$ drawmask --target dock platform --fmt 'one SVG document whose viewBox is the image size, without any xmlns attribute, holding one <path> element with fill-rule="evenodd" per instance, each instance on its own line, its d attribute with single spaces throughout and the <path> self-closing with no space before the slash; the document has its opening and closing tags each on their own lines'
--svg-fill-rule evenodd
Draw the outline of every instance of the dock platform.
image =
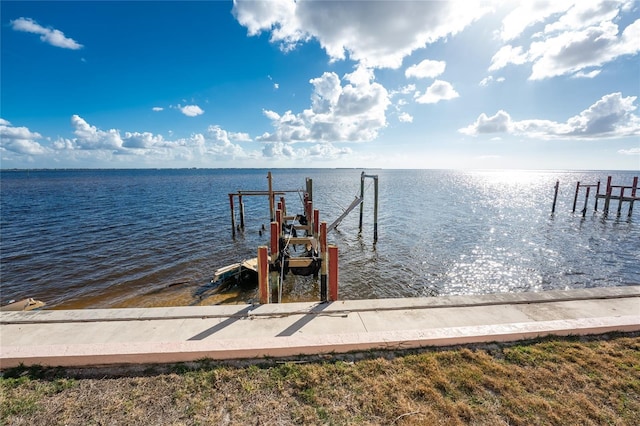
<svg viewBox="0 0 640 426">
<path fill-rule="evenodd" d="M 514 341 L 550 335 L 578 335 L 640 331 L 640 286 L 634 286 L 494 295 L 338 301 L 334 302 L 121 309 L 47 310 L 24 312 L 0 312 L 0 369 L 22 365 L 63 366 L 96 366 L 187 362 L 206 359 L 225 360 L 327 354 L 386 349 L 392 350 L 501 341 Z"/>
</svg>

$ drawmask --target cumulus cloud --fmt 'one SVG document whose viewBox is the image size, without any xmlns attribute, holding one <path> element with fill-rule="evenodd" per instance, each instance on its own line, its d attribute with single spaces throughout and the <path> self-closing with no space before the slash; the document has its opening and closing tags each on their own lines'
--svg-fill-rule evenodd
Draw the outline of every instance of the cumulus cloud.
<svg viewBox="0 0 640 426">
<path fill-rule="evenodd" d="M 162 107 L 153 107 L 152 110 L 156 112 L 162 111 L 165 109 Z"/>
<path fill-rule="evenodd" d="M 401 112 L 403 113 L 399 114 L 398 118 L 400 122 L 404 122 L 409 123 L 413 122 L 413 116 L 405 112 Z"/>
<path fill-rule="evenodd" d="M 459 95 L 455 90 L 452 85 L 448 82 L 440 80 L 436 80 L 431 86 L 429 86 L 424 94 L 416 93 L 415 98 L 416 103 L 428 103 L 426 104 L 436 103 L 442 100 L 450 100 L 459 97 Z"/>
<path fill-rule="evenodd" d="M 373 81 L 373 71 L 360 67 L 353 72 L 344 76 L 344 85 L 338 75 L 332 72 L 326 72 L 320 77 L 309 80 L 313 88 L 310 108 L 295 115 L 291 110 L 281 114 L 270 110 L 263 111 L 264 115 L 271 120 L 275 131 L 258 136 L 257 140 L 265 142 L 352 142 L 370 141 L 376 138 L 380 129 L 387 125 L 385 112 L 390 102 L 388 93 L 384 87 Z M 274 146 L 266 149 L 276 152 L 280 147 Z M 286 155 L 286 149 L 279 154 Z"/>
<path fill-rule="evenodd" d="M 437 41 L 458 33 L 491 10 L 492 5 L 486 2 L 438 1 L 404 1 L 400 2 L 378 1 L 369 2 L 351 1 L 347 2 L 327 1 L 264 0 L 260 1 L 235 0 L 233 14 L 240 24 L 246 27 L 250 36 L 257 35 L 264 31 L 271 32 L 271 42 L 280 44 L 281 49 L 286 51 L 294 48 L 301 43 L 315 38 L 333 61 L 345 59 L 348 53 L 349 58 L 369 68 L 399 68 L 404 58 L 413 52 Z"/>
<path fill-rule="evenodd" d="M 412 77 L 419 78 L 434 78 L 444 73 L 446 66 L 446 62 L 444 61 L 424 60 L 418 64 L 410 66 L 405 72 L 405 76 L 408 78 Z"/>
<path fill-rule="evenodd" d="M 503 21 L 501 36 L 504 41 L 512 41 L 521 35 L 526 28 L 538 23 L 545 23 L 544 31 L 537 33 L 532 43 L 527 47 L 508 44 L 501 47 L 491 60 L 489 71 L 498 70 L 510 64 L 519 65 L 530 63 L 532 71 L 529 79 L 537 80 L 564 75 L 593 78 L 599 70 L 592 70 L 625 55 L 634 55 L 640 52 L 640 19 L 636 20 L 623 29 L 618 28 L 617 21 L 621 12 L 629 10 L 632 6 L 632 0 L 594 0 L 575 2 L 550 1 L 546 2 L 521 2 Z"/>
<path fill-rule="evenodd" d="M 40 25 L 33 19 L 21 17 L 15 20 L 11 21 L 12 28 L 16 31 L 26 32 L 40 35 L 41 41 L 57 47 L 75 50 L 81 49 L 83 46 L 72 39 L 65 36 L 64 33 L 59 30 L 51 28 L 47 28 Z"/>
<path fill-rule="evenodd" d="M 195 133 L 187 137 L 168 140 L 161 135 L 145 132 L 122 132 L 116 129 L 104 130 L 90 124 L 80 116 L 74 115 L 71 119 L 74 138 L 60 138 L 52 143 L 52 149 L 61 159 L 64 154 L 68 160 L 78 160 L 91 158 L 100 160 L 104 162 L 121 161 L 136 159 L 143 162 L 149 161 L 152 165 L 165 163 L 174 165 L 177 163 L 206 165 L 210 162 L 248 158 L 258 156 L 257 152 L 246 152 L 241 145 L 235 144 L 233 140 L 250 140 L 247 134 L 230 132 L 216 125 L 209 126 L 204 133 Z"/>
<path fill-rule="evenodd" d="M 182 106 L 178 105 L 178 109 L 185 115 L 190 117 L 194 117 L 200 115 L 201 115 L 205 112 L 199 106 L 195 105 L 190 105 Z"/>
<path fill-rule="evenodd" d="M 630 137 L 640 135 L 640 116 L 633 113 L 637 108 L 634 103 L 638 97 L 634 96 L 623 97 L 619 92 L 606 95 L 585 110 L 561 123 L 549 120 L 535 119 L 516 121 L 506 112 L 502 110 L 490 117 L 483 112 L 474 123 L 464 128 L 458 129 L 461 133 L 475 136 L 481 134 L 506 133 L 541 139 L 596 139 Z"/>
<path fill-rule="evenodd" d="M 13 127 L 9 121 L 0 118 L 0 150 L 5 151 L 10 151 L 14 153 L 28 155 L 38 155 L 46 153 L 48 151 L 35 139 L 40 139 L 43 137 L 38 133 L 32 131 L 25 127 Z"/>
<path fill-rule="evenodd" d="M 311 161 L 312 160 L 331 161 L 352 153 L 351 148 L 345 147 L 339 148 L 330 143 L 315 144 L 307 148 L 296 148 L 293 145 L 277 141 L 279 142 L 269 142 L 264 145 L 262 153 L 264 157 L 271 158 L 283 158 L 291 160 Z"/>
</svg>

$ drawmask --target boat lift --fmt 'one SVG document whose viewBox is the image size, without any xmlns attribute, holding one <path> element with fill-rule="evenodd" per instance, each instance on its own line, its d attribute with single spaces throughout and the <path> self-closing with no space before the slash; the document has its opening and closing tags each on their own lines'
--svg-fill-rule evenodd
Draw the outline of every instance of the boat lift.
<svg viewBox="0 0 640 426">
<path fill-rule="evenodd" d="M 258 274 L 258 282 L 260 303 L 280 302 L 282 298 L 282 288 L 284 275 L 289 272 L 300 275 L 317 275 L 320 271 L 320 300 L 325 301 L 338 301 L 338 246 L 327 244 L 327 234 L 338 226 L 351 211 L 360 206 L 359 230 L 361 235 L 363 218 L 364 182 L 365 178 L 373 178 L 375 186 L 374 217 L 374 246 L 377 240 L 378 182 L 378 175 L 361 174 L 361 192 L 338 218 L 329 225 L 320 219 L 319 211 L 313 208 L 313 180 L 307 177 L 303 203 L 305 214 L 292 216 L 287 214 L 284 194 L 294 192 L 301 193 L 301 190 L 274 191 L 272 181 L 272 174 L 268 171 L 268 191 L 239 191 L 235 193 L 229 193 L 231 215 L 232 237 L 237 232 L 245 229 L 243 196 L 268 196 L 271 219 L 269 230 L 270 234 L 270 246 L 259 246 L 257 258 L 247 260 L 218 269 L 211 281 L 218 292 L 224 288 L 223 283 L 232 278 L 239 279 L 245 271 L 250 270 Z M 287 249 L 289 245 L 304 245 L 307 249 L 304 255 L 292 257 Z M 236 225 L 234 210 L 234 197 L 238 197 L 240 212 L 240 223 Z M 304 230 L 305 236 L 297 237 L 297 230 Z M 276 203 L 276 195 L 281 195 L 280 201 Z"/>
</svg>

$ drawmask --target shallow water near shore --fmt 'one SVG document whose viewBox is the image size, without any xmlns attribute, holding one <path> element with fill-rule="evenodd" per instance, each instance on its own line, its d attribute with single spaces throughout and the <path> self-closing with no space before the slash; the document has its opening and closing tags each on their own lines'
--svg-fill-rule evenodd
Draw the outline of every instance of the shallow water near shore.
<svg viewBox="0 0 640 426">
<path fill-rule="evenodd" d="M 595 213 L 592 191 L 585 218 L 580 212 L 584 204 L 584 191 L 580 194 L 576 213 L 571 213 L 576 182 L 605 184 L 609 174 L 616 185 L 630 185 L 639 172 L 599 171 L 463 171 L 441 170 L 366 170 L 379 176 L 378 244 L 373 245 L 373 180 L 366 180 L 363 235 L 358 235 L 358 209 L 351 213 L 327 239 L 339 247 L 340 298 L 347 299 L 405 297 L 533 291 L 640 284 L 640 204 L 628 218 L 628 203 L 617 217 L 617 202 L 612 202 L 609 217 L 602 216 L 603 199 Z M 245 197 L 246 230 L 232 238 L 228 193 L 243 190 L 267 190 L 267 169 L 165 169 L 161 170 L 74 170 L 2 171 L 0 179 L 0 275 L 2 304 L 30 296 L 44 301 L 53 309 L 164 306 L 252 302 L 257 296 L 255 288 L 235 288 L 221 294 L 198 297 L 218 268 L 255 256 L 258 245 L 268 245 L 268 235 L 259 230 L 270 221 L 267 197 Z M 306 176 L 313 179 L 314 207 L 320 210 L 321 220 L 332 223 L 360 192 L 360 169 L 276 169 L 272 171 L 275 190 L 304 189 Z M 288 276 L 285 282 L 285 301 L 317 300 L 319 283 L 311 278 Z M 301 194 L 289 193 L 286 197 L 288 213 L 302 213 Z M 555 215 L 550 213 L 556 179 L 561 183 Z"/>
</svg>

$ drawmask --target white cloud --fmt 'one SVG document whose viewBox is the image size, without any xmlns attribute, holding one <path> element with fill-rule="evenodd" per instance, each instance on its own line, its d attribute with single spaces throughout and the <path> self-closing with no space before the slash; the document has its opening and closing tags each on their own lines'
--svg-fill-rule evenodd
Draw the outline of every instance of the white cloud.
<svg viewBox="0 0 640 426">
<path fill-rule="evenodd" d="M 631 148 L 627 150 L 619 150 L 618 153 L 625 155 L 640 155 L 640 147 L 636 147 L 638 148 Z"/>
<path fill-rule="evenodd" d="M 424 94 L 416 93 L 416 99 L 415 99 L 417 103 L 428 103 L 426 104 L 436 103 L 442 100 L 450 100 L 459 97 L 459 95 L 455 90 L 452 85 L 448 82 L 440 80 L 436 80 L 431 86 L 429 86 Z"/>
<path fill-rule="evenodd" d="M 59 30 L 51 28 L 46 28 L 38 24 L 37 22 L 30 18 L 21 17 L 15 20 L 11 21 L 12 28 L 17 31 L 27 32 L 40 35 L 40 39 L 44 42 L 57 47 L 75 50 L 83 48 L 83 46 L 72 39 L 67 37 Z"/>
<path fill-rule="evenodd" d="M 529 26 L 539 23 L 545 23 L 544 31 L 536 33 L 532 39 L 538 38 L 527 47 L 508 45 L 502 46 L 492 59 L 489 71 L 496 71 L 510 64 L 519 65 L 530 63 L 532 68 L 529 80 L 537 80 L 564 75 L 572 75 L 576 77 L 593 78 L 597 71 L 584 71 L 591 68 L 598 68 L 624 55 L 634 55 L 640 52 L 640 18 L 621 30 L 616 23 L 621 12 L 630 9 L 633 4 L 633 0 L 585 0 L 567 2 L 561 1 L 521 2 L 503 21 L 501 36 L 505 41 L 517 38 Z"/>
<path fill-rule="evenodd" d="M 410 66 L 405 72 L 405 76 L 408 78 L 412 77 L 419 78 L 434 78 L 444 73 L 446 66 L 446 62 L 444 61 L 424 60 L 418 64 Z"/>
<path fill-rule="evenodd" d="M 122 148 L 123 142 L 118 130 L 112 129 L 105 131 L 97 129 L 96 127 L 88 124 L 84 119 L 77 115 L 73 115 L 71 119 L 71 123 L 74 128 L 74 134 L 77 136 L 75 146 L 80 149 L 88 149 L 90 150 L 99 149 L 118 150 Z"/>
<path fill-rule="evenodd" d="M 640 116 L 632 113 L 638 108 L 633 104 L 638 97 L 634 96 L 623 97 L 619 92 L 606 95 L 585 110 L 562 123 L 549 120 L 534 119 L 514 121 L 508 113 L 501 110 L 490 118 L 483 112 L 473 124 L 459 130 L 462 134 L 473 135 L 499 133 L 507 133 L 541 139 L 596 139 L 630 137 L 640 135 Z"/>
<path fill-rule="evenodd" d="M 257 1 L 235 0 L 233 13 L 239 23 L 247 28 L 249 35 L 256 35 L 264 31 L 271 31 L 271 42 L 279 43 L 283 50 L 293 49 L 299 43 L 315 38 L 333 61 L 345 59 L 348 53 L 349 58 L 369 68 L 399 68 L 404 58 L 416 50 L 461 31 L 470 24 L 492 10 L 492 5 L 484 2 L 451 1 L 447 2 L 435 1 L 373 1 L 369 2 L 355 1 L 342 2 L 334 1 L 319 1 L 269 0 Z"/>
<path fill-rule="evenodd" d="M 194 117 L 202 114 L 205 112 L 199 106 L 195 105 L 187 105 L 183 107 L 179 105 L 178 104 L 178 109 L 185 115 L 190 117 Z"/>
<path fill-rule="evenodd" d="M 339 148 L 330 143 L 315 144 L 307 148 L 295 148 L 293 145 L 277 141 L 279 142 L 269 142 L 264 145 L 262 153 L 264 157 L 276 159 L 280 159 L 297 160 L 305 162 L 316 161 L 330 161 L 335 160 L 343 156 L 352 154 L 352 150 L 347 147 Z"/>
<path fill-rule="evenodd" d="M 576 78 L 593 78 L 600 74 L 601 70 L 597 69 L 599 70 L 595 70 L 588 72 L 584 72 L 582 71 L 578 72 L 571 77 Z"/>
<path fill-rule="evenodd" d="M 410 123 L 413 122 L 413 116 L 405 112 L 401 112 L 403 113 L 399 114 L 398 118 L 400 122 Z"/>
<path fill-rule="evenodd" d="M 567 10 L 571 7 L 573 1 L 553 0 L 545 0 L 541 1 L 529 1 L 514 3 L 519 5 L 503 19 L 502 26 L 500 33 L 500 38 L 505 41 L 513 40 L 521 35 L 521 33 L 529 27 L 539 22 L 544 22 L 547 18 Z"/>
<path fill-rule="evenodd" d="M 494 82 L 501 83 L 505 81 L 505 78 L 503 77 L 499 77 L 494 79 L 492 75 L 486 77 L 480 81 L 479 85 L 485 87 L 489 85 L 490 83 Z"/>
<path fill-rule="evenodd" d="M 311 98 L 311 107 L 297 114 L 290 111 L 281 114 L 268 110 L 263 111 L 264 115 L 271 120 L 275 130 L 271 133 L 266 133 L 256 139 L 265 142 L 357 142 L 370 141 L 376 138 L 380 129 L 387 125 L 385 112 L 390 102 L 388 93 L 384 87 L 373 81 L 373 71 L 360 66 L 354 72 L 343 76 L 347 84 L 343 85 L 336 73 L 326 72 L 320 77 L 309 80 L 313 87 Z M 270 152 L 279 150 L 278 146 L 265 148 Z M 286 155 L 286 150 L 281 152 Z"/>
<path fill-rule="evenodd" d="M 7 150 L 18 154 L 31 155 L 38 155 L 46 153 L 48 151 L 35 139 L 41 139 L 42 137 L 39 133 L 30 131 L 27 127 L 13 127 L 9 121 L 0 118 L 0 150 Z"/>
<path fill-rule="evenodd" d="M 162 107 L 153 107 L 152 110 L 156 112 L 162 111 L 165 109 Z"/>
<path fill-rule="evenodd" d="M 222 162 L 234 159 L 240 159 L 255 158 L 259 156 L 259 152 L 247 152 L 240 145 L 234 144 L 232 140 L 249 140 L 247 134 L 229 132 L 216 125 L 209 126 L 205 133 L 195 133 L 187 137 L 167 141 L 163 136 L 147 132 L 121 132 L 115 129 L 104 131 L 90 124 L 78 115 L 74 115 L 71 120 L 74 131 L 74 137 L 70 139 L 60 138 L 52 143 L 52 149 L 58 159 L 74 162 L 97 160 L 104 163 L 130 161 L 153 164 L 165 164 L 174 166 L 178 163 L 187 165 L 192 163 L 205 166 L 215 162 Z"/>
<path fill-rule="evenodd" d="M 510 45 L 505 45 L 492 57 L 491 64 L 488 70 L 493 71 L 499 70 L 509 64 L 515 64 L 517 65 L 526 63 L 528 60 L 528 55 L 523 52 L 523 48 L 519 46 L 518 47 L 514 47 Z"/>
<path fill-rule="evenodd" d="M 489 133 L 509 132 L 511 129 L 511 118 L 507 112 L 500 110 L 493 117 L 488 117 L 485 113 L 481 113 L 475 123 L 465 128 L 458 130 L 462 133 L 469 135 L 475 135 Z"/>
</svg>

